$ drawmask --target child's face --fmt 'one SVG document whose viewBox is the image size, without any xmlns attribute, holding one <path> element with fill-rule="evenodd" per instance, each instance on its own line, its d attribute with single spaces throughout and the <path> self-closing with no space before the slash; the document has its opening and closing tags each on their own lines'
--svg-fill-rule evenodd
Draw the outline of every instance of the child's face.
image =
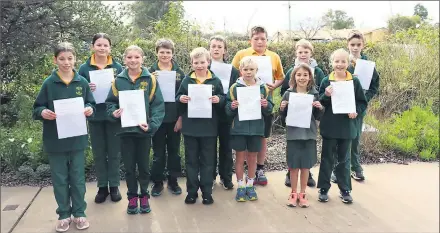
<svg viewBox="0 0 440 233">
<path fill-rule="evenodd" d="M 250 80 L 254 79 L 257 73 L 258 69 L 256 64 L 250 64 L 246 66 L 245 66 L 240 69 L 240 71 L 244 79 L 249 80 Z"/>
<path fill-rule="evenodd" d="M 142 54 L 139 51 L 135 50 L 129 50 L 124 58 L 124 62 L 127 67 L 131 70 L 139 70 L 142 64 L 143 60 Z"/>
<path fill-rule="evenodd" d="M 60 52 L 57 57 L 54 57 L 54 62 L 58 67 L 58 69 L 62 72 L 68 72 L 73 70 L 75 62 L 75 57 L 73 53 L 69 51 L 65 51 L 67 52 Z"/>
<path fill-rule="evenodd" d="M 295 74 L 295 80 L 298 87 L 306 88 L 310 80 L 310 76 L 309 71 L 303 68 L 300 68 Z"/>
<path fill-rule="evenodd" d="M 251 45 L 254 50 L 258 52 L 262 52 L 266 49 L 267 45 L 267 38 L 265 33 L 263 32 L 259 33 L 257 33 L 252 36 L 251 41 Z"/>
<path fill-rule="evenodd" d="M 348 57 L 345 55 L 341 53 L 338 53 L 334 55 L 332 63 L 333 69 L 336 72 L 345 72 L 348 66 Z"/>
<path fill-rule="evenodd" d="M 97 56 L 103 57 L 107 57 L 110 53 L 111 49 L 110 44 L 108 40 L 104 38 L 100 38 L 96 40 L 92 47 L 92 49 Z"/>
<path fill-rule="evenodd" d="M 363 48 L 364 48 L 364 44 L 362 40 L 357 38 L 352 38 L 348 43 L 348 48 L 351 54 L 355 55 L 359 55 Z"/>
<path fill-rule="evenodd" d="M 311 50 L 307 48 L 305 48 L 301 46 L 299 46 L 296 51 L 296 56 L 299 60 L 301 62 L 306 63 L 308 64 L 312 54 L 311 55 Z"/>
<path fill-rule="evenodd" d="M 194 71 L 199 72 L 206 72 L 208 67 L 209 63 L 208 59 L 204 56 L 200 56 L 200 57 L 192 59 L 192 67 Z"/>
<path fill-rule="evenodd" d="M 173 54 L 172 50 L 170 49 L 163 48 L 159 48 L 157 54 L 157 56 L 160 62 L 163 63 L 167 63 L 171 62 L 171 61 Z"/>
<path fill-rule="evenodd" d="M 210 43 L 210 53 L 213 60 L 223 60 L 224 55 L 225 53 L 225 49 L 224 42 L 213 39 Z"/>
</svg>

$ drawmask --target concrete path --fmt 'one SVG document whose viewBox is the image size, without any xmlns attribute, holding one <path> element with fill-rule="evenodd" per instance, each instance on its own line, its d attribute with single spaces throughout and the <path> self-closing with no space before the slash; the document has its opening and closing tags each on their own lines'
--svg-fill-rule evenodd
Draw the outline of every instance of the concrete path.
<svg viewBox="0 0 440 233">
<path fill-rule="evenodd" d="M 84 232 L 439 232 L 439 167 L 437 163 L 413 163 L 409 165 L 386 164 L 365 166 L 366 182 L 362 183 L 353 182 L 353 193 L 354 203 L 350 205 L 343 204 L 338 197 L 338 189 L 334 185 L 330 191 L 330 202 L 321 204 L 317 200 L 317 188 L 308 189 L 309 199 L 311 205 L 309 209 L 290 208 L 285 205 L 290 189 L 284 186 L 285 172 L 268 172 L 269 186 L 257 188 L 259 200 L 255 202 L 237 203 L 234 199 L 235 191 L 225 191 L 217 184 L 213 194 L 216 203 L 210 206 L 202 205 L 200 197 L 195 205 L 184 205 L 185 194 L 174 196 L 166 190 L 160 197 L 151 199 L 151 214 L 130 216 L 125 213 L 127 202 L 124 198 L 120 203 L 112 203 L 109 199 L 106 203 L 98 205 L 93 202 L 96 191 L 96 183 L 87 184 L 86 200 L 88 204 L 87 212 L 91 227 Z M 25 213 L 12 232 L 54 232 L 57 217 L 55 213 L 56 205 L 51 187 L 42 189 Z M 38 189 L 21 188 L 2 188 L 2 210 L 5 203 L 20 203 L 20 207 L 13 213 L 2 211 L 2 232 L 8 232 L 13 225 L 11 219 L 23 211 L 23 205 L 30 202 Z M 317 179 L 318 166 L 311 170 Z M 126 193 L 126 185 L 121 183 L 121 192 Z M 68 232 L 77 232 L 73 224 Z M 184 187 L 184 178 L 179 183 Z"/>
</svg>

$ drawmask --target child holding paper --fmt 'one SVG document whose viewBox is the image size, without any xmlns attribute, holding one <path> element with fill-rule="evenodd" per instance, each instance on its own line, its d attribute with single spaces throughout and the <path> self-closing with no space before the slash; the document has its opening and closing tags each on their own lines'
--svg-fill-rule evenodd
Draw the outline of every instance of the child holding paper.
<svg viewBox="0 0 440 233">
<path fill-rule="evenodd" d="M 178 195 L 182 193 L 182 190 L 177 181 L 177 177 L 181 174 L 181 164 L 179 152 L 180 150 L 180 140 L 181 142 L 180 130 L 182 126 L 182 120 L 178 113 L 177 102 L 165 102 L 165 116 L 162 123 L 152 139 L 153 147 L 153 161 L 151 178 L 154 183 L 152 187 L 151 194 L 153 196 L 160 196 L 164 188 L 164 183 L 163 185 L 165 165 L 167 165 L 167 169 L 168 173 L 167 178 L 167 187 L 172 193 Z M 175 47 L 173 42 L 169 39 L 159 39 L 156 43 L 156 53 L 158 58 L 157 62 L 153 64 L 149 71 L 155 75 L 160 82 L 161 76 L 161 71 L 174 71 L 176 75 L 175 88 L 175 93 L 176 93 L 185 75 L 176 62 L 172 59 L 173 57 Z M 165 86 L 161 86 L 161 90 L 164 90 Z"/>
<path fill-rule="evenodd" d="M 307 40 L 302 39 L 295 43 L 295 48 L 296 60 L 295 58 L 294 66 L 287 71 L 286 76 L 289 78 L 284 79 L 283 84 L 280 91 L 280 96 L 284 96 L 285 91 L 290 88 L 290 80 L 291 74 L 294 68 L 300 64 L 304 63 L 309 65 L 312 69 L 312 76 L 314 80 L 316 90 L 319 90 L 319 86 L 322 80 L 325 76 L 322 70 L 318 66 L 316 60 L 311 57 L 314 51 L 313 45 Z M 309 177 L 307 183 L 307 185 L 311 187 L 315 187 L 316 183 L 313 177 L 311 172 L 309 172 Z M 290 187 L 291 183 L 290 178 L 290 169 L 286 175 L 285 185 Z"/>
<path fill-rule="evenodd" d="M 121 126 L 117 123 L 113 122 L 106 113 L 106 103 L 100 103 L 96 105 L 96 111 L 93 118 L 89 119 L 90 136 L 97 178 L 98 193 L 95 197 L 95 203 L 103 203 L 109 194 L 112 201 L 116 202 L 121 200 L 122 198 L 118 188 L 120 184 L 120 176 L 119 172 L 120 162 L 120 140 L 115 135 Z M 92 40 L 92 47 L 93 55 L 84 63 L 79 67 L 79 74 L 85 78 L 89 83 L 90 88 L 93 93 L 96 89 L 96 84 L 92 82 L 90 76 L 95 74 L 97 70 L 111 69 L 112 79 L 123 70 L 122 65 L 114 60 L 110 55 L 111 47 L 111 41 L 109 36 L 104 33 L 96 33 Z"/>
<path fill-rule="evenodd" d="M 287 206 L 296 207 L 298 202 L 300 207 L 309 207 L 305 192 L 309 176 L 309 171 L 317 161 L 317 148 L 316 144 L 317 132 L 317 119 L 318 121 L 324 112 L 324 108 L 319 101 L 319 94 L 315 87 L 312 68 L 306 63 L 299 64 L 292 70 L 289 83 L 290 87 L 283 96 L 280 106 L 280 113 L 283 118 L 287 118 L 288 104 L 290 93 L 297 93 L 313 95 L 313 100 L 311 108 L 313 108 L 309 127 L 305 128 L 291 126 L 287 126 L 286 135 L 287 144 L 286 151 L 287 163 L 289 168 L 291 185 L 291 193 L 290 193 Z M 298 175 L 299 171 L 301 171 L 300 180 L 300 194 L 297 193 Z"/>
<path fill-rule="evenodd" d="M 226 114 L 233 119 L 231 130 L 231 143 L 232 147 L 236 152 L 235 170 L 238 184 L 237 193 L 235 199 L 239 202 L 243 202 L 247 200 L 253 201 L 258 199 L 254 184 L 255 175 L 257 164 L 257 154 L 261 149 L 261 140 L 264 135 L 264 117 L 272 113 L 273 107 L 272 99 L 270 95 L 269 89 L 260 79 L 256 78 L 258 67 L 257 63 L 250 55 L 240 60 L 240 70 L 242 77 L 239 78 L 236 83 L 231 86 L 228 92 L 227 97 Z M 239 102 L 237 97 L 239 89 L 253 86 L 259 87 L 261 110 L 262 115 L 260 119 L 254 120 L 240 120 L 240 115 L 238 114 Z M 243 181 L 244 169 L 244 161 L 247 154 L 248 174 L 247 182 Z"/>
<path fill-rule="evenodd" d="M 343 203 L 352 203 L 353 200 L 350 194 L 351 190 L 350 167 L 350 155 L 351 141 L 355 138 L 357 133 L 356 126 L 356 116 L 366 110 L 367 104 L 366 98 L 363 92 L 361 84 L 359 80 L 346 70 L 348 66 L 349 58 L 349 54 L 343 49 L 338 49 L 331 54 L 330 61 L 332 62 L 333 70 L 328 77 L 324 78 L 321 84 L 319 92 L 321 104 L 327 109 L 321 118 L 320 125 L 320 131 L 322 138 L 322 148 L 321 161 L 317 187 L 320 188 L 319 201 L 324 202 L 328 202 L 328 191 L 331 187 L 330 178 L 334 163 L 334 153 L 336 150 L 337 164 L 335 168 L 335 172 L 338 179 L 338 184 L 340 191 L 340 196 Z M 332 101 L 333 89 L 332 85 L 336 85 L 339 82 L 352 82 L 354 90 L 355 111 L 347 114 L 334 114 L 333 111 Z"/>
<path fill-rule="evenodd" d="M 230 134 L 231 122 L 226 115 L 226 113 L 223 109 L 218 112 L 219 115 L 218 130 L 219 152 L 218 150 L 218 170 L 220 177 L 220 183 L 225 190 L 231 190 L 234 186 L 232 182 L 232 165 L 233 167 L 232 149 L 230 143 Z M 227 44 L 225 38 L 219 35 L 216 35 L 212 37 L 211 36 L 209 44 L 210 53 L 213 62 L 222 63 L 226 63 Z M 225 82 L 222 83 L 224 90 L 227 90 L 235 83 L 239 76 L 239 71 L 235 67 L 231 65 L 231 71 L 227 78 L 227 85 L 223 85 Z M 212 183 L 215 184 L 217 174 L 216 170 L 217 164 L 217 159 L 215 159 L 213 178 L 214 182 Z"/>
<path fill-rule="evenodd" d="M 57 232 L 66 232 L 69 228 L 73 216 L 73 220 L 76 224 L 77 229 L 82 230 L 89 228 L 89 223 L 86 218 L 85 211 L 87 204 L 85 201 L 85 192 L 86 192 L 84 168 L 85 162 L 85 151 L 88 145 L 88 134 L 84 135 L 60 139 L 59 138 L 56 121 L 57 117 L 54 107 L 54 101 L 57 100 L 82 97 L 84 102 L 84 115 L 88 118 L 93 116 L 95 102 L 87 81 L 74 70 L 75 56 L 75 51 L 71 43 L 64 42 L 57 45 L 54 52 L 54 63 L 58 66 L 44 82 L 33 105 L 33 119 L 43 121 L 43 149 L 48 155 L 55 198 L 58 206 L 56 212 L 59 216 L 57 224 L 55 228 Z"/>
<path fill-rule="evenodd" d="M 217 135 L 218 121 L 218 113 L 224 106 L 225 99 L 221 80 L 214 75 L 208 68 L 210 61 L 210 53 L 204 48 L 200 47 L 193 50 L 190 54 L 191 62 L 193 71 L 189 75 L 184 78 L 176 96 L 176 101 L 179 101 L 179 113 L 182 117 L 182 133 L 184 136 L 186 173 L 187 179 L 187 195 L 185 199 L 185 204 L 194 204 L 198 196 L 198 189 L 200 188 L 202 192 L 203 204 L 207 205 L 213 203 L 212 192 L 213 181 L 212 176 L 214 168 L 215 151 Z M 205 118 L 189 117 L 189 105 L 192 100 L 188 94 L 191 87 L 198 85 L 208 85 L 200 87 L 208 87 L 210 96 L 205 97 L 212 103 L 211 118 Z M 200 171 L 200 181 L 198 177 Z"/>
<path fill-rule="evenodd" d="M 107 107 L 107 112 L 115 121 L 119 121 L 124 110 L 120 106 L 119 94 L 123 91 L 136 90 L 143 90 L 147 122 L 141 122 L 138 126 L 121 128 L 117 134 L 121 139 L 121 154 L 125 169 L 125 176 L 128 190 L 127 194 L 129 202 L 127 209 L 127 214 L 148 213 L 151 211 L 149 201 L 148 185 L 150 177 L 149 168 L 149 159 L 150 155 L 151 139 L 161 124 L 165 114 L 164 102 L 160 88 L 154 75 L 149 72 L 147 68 L 142 67 L 144 52 L 139 46 L 131 45 L 125 51 L 123 56 L 126 67 L 113 81 L 111 90 L 106 101 Z M 140 175 L 136 178 L 136 165 Z M 138 181 L 139 179 L 140 193 L 138 195 Z M 140 208 L 137 206 L 140 199 Z"/>
</svg>

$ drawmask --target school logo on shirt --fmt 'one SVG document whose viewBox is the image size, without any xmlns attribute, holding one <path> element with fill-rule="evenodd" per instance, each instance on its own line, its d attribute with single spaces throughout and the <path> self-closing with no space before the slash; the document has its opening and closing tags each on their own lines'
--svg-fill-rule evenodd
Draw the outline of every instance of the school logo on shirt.
<svg viewBox="0 0 440 233">
<path fill-rule="evenodd" d="M 146 81 L 144 81 L 140 82 L 139 90 L 140 89 L 145 91 L 148 84 Z"/>
<path fill-rule="evenodd" d="M 82 87 L 76 87 L 76 93 L 78 96 L 82 96 Z"/>
</svg>

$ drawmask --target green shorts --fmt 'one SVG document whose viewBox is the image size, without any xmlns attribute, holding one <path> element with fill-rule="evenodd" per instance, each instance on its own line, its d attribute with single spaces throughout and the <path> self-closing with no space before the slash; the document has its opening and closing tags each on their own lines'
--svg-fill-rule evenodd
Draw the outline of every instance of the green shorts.
<svg viewBox="0 0 440 233">
<path fill-rule="evenodd" d="M 261 144 L 262 137 L 260 136 L 255 136 L 235 135 L 231 135 L 231 139 L 230 140 L 232 149 L 236 151 L 238 151 L 259 152 L 261 149 Z"/>
<path fill-rule="evenodd" d="M 273 114 L 271 114 L 267 116 L 263 116 L 264 120 L 264 136 L 265 138 L 269 138 L 271 134 L 272 122 L 273 118 Z"/>
</svg>

